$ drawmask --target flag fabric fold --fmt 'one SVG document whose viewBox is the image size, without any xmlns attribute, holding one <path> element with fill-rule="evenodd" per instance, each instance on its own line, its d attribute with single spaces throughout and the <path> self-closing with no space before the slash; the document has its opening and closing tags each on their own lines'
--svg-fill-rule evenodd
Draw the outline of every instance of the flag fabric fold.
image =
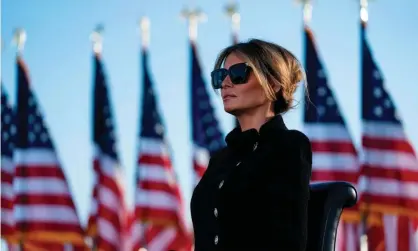
<svg viewBox="0 0 418 251">
<path fill-rule="evenodd" d="M 366 37 L 366 23 L 361 23 L 361 72 L 362 128 L 362 145 L 363 149 L 360 182 L 361 190 L 360 208 L 368 215 L 382 214 L 385 237 L 385 251 L 404 250 L 409 251 L 414 250 L 413 237 L 413 224 L 418 218 L 418 161 L 415 153 L 406 135 L 399 115 L 394 102 L 384 84 L 383 75 L 376 62 Z"/>
<path fill-rule="evenodd" d="M 115 126 L 109 92 L 100 54 L 96 53 L 93 58 L 94 62 L 93 110 L 92 132 L 94 148 L 93 166 L 95 177 L 95 181 L 93 189 L 93 195 L 92 208 L 88 222 L 87 231 L 93 242 L 93 250 L 108 251 L 123 250 L 126 240 L 124 236 L 126 229 L 126 222 L 128 215 L 127 207 L 125 203 L 123 181 L 123 173 L 116 147 L 116 141 Z"/>
<path fill-rule="evenodd" d="M 13 182 L 15 174 L 15 166 L 13 162 L 13 154 L 15 145 L 16 135 L 15 114 L 14 110 L 9 102 L 9 97 L 2 85 L 1 86 L 1 158 L 1 237 L 9 243 L 15 239 L 15 231 L 14 206 L 14 200 L 15 198 L 13 186 Z"/>
<path fill-rule="evenodd" d="M 16 169 L 14 182 L 15 196 L 14 214 L 20 242 L 32 241 L 46 243 L 84 245 L 84 232 L 81 227 L 77 213 L 68 184 L 52 140 L 37 99 L 29 81 L 28 72 L 23 59 L 19 56 L 17 60 L 17 91 L 16 124 L 17 129 L 15 154 L 14 158 Z"/>
<path fill-rule="evenodd" d="M 165 130 L 160 112 L 158 108 L 157 99 L 151 78 L 151 74 L 148 69 L 148 49 L 144 47 L 142 50 L 142 74 L 143 78 L 142 101 L 142 117 L 140 123 L 141 127 L 139 135 L 139 147 L 137 163 L 137 185 L 135 199 L 135 217 L 133 230 L 134 244 L 134 250 L 141 248 L 145 248 L 149 251 L 182 250 L 186 251 L 191 249 L 192 243 L 191 236 L 184 219 L 183 199 L 181 195 L 180 188 L 170 157 L 170 148 L 166 139 Z"/>
<path fill-rule="evenodd" d="M 212 154 L 222 148 L 225 144 L 218 120 L 217 120 L 214 107 L 211 103 L 210 98 L 203 76 L 197 52 L 197 47 L 194 41 L 191 41 L 190 47 L 191 49 L 191 84 L 190 89 L 192 132 L 193 156 L 193 166 L 195 177 L 195 186 L 203 175 L 207 167 L 211 154 Z"/>
<path fill-rule="evenodd" d="M 305 27 L 304 31 L 305 41 L 305 68 L 307 72 L 307 80 L 308 96 L 305 96 L 304 119 L 304 128 L 307 135 L 311 140 L 313 155 L 313 164 L 311 181 L 315 182 L 334 181 L 347 181 L 357 187 L 360 165 L 357 152 L 335 96 L 328 83 L 327 75 L 316 48 L 313 34 L 309 27 Z M 360 215 L 357 207 L 345 209 L 342 215 L 338 230 L 336 248 L 337 251 L 358 251 L 360 248 Z"/>
</svg>

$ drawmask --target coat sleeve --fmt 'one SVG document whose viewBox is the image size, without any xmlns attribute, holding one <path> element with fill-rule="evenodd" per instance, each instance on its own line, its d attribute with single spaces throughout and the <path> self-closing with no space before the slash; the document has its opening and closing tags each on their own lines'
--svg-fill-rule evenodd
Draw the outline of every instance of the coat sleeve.
<svg viewBox="0 0 418 251">
<path fill-rule="evenodd" d="M 305 251 L 307 243 L 308 201 L 309 199 L 309 184 L 312 166 L 312 154 L 310 141 L 303 133 L 296 131 L 289 131 L 288 144 L 281 150 L 287 154 L 280 154 L 283 159 L 277 159 L 277 164 L 271 173 L 271 177 L 267 178 L 268 182 L 267 187 L 267 200 L 265 200 L 267 212 L 270 221 L 272 232 L 268 234 L 268 247 L 275 247 L 274 250 Z"/>
</svg>

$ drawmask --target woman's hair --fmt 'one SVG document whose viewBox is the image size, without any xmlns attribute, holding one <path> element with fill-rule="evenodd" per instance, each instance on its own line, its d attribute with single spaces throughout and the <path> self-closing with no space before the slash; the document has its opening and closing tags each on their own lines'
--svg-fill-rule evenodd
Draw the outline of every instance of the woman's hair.
<svg viewBox="0 0 418 251">
<path fill-rule="evenodd" d="M 294 100 L 293 96 L 296 91 L 298 82 L 306 79 L 306 75 L 304 70 L 297 58 L 290 52 L 286 49 L 276 44 L 257 39 L 252 39 L 247 42 L 238 43 L 230 46 L 221 51 L 215 63 L 215 69 L 221 68 L 226 58 L 232 53 L 238 54 L 252 68 L 255 75 L 265 92 L 268 99 L 274 102 L 274 113 L 279 114 L 284 113 L 291 109 Z"/>
</svg>

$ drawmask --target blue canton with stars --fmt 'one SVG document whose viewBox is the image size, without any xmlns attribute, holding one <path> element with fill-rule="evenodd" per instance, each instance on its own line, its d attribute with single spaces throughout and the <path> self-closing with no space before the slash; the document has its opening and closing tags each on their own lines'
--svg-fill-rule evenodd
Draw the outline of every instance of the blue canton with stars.
<svg viewBox="0 0 418 251">
<path fill-rule="evenodd" d="M 383 77 L 376 63 L 373 58 L 372 53 L 367 41 L 365 27 L 362 23 L 361 28 L 362 63 L 362 119 L 366 121 L 372 121 L 389 122 L 397 124 L 401 123 L 397 113 L 396 108 L 388 92 L 385 90 Z"/>
<path fill-rule="evenodd" d="M 109 93 L 103 68 L 101 60 L 99 55 L 94 55 L 94 62 L 95 74 L 94 78 L 93 99 L 93 130 L 92 134 L 93 136 L 93 140 L 97 147 L 99 147 L 102 153 L 118 161 L 119 159 L 116 148 L 116 140 L 114 124 L 109 96 Z"/>
<path fill-rule="evenodd" d="M 162 123 L 162 119 L 160 114 L 158 111 L 156 97 L 147 64 L 148 64 L 148 51 L 143 49 L 142 54 L 142 66 L 143 82 L 142 105 L 142 114 L 141 123 L 140 138 L 150 138 L 164 140 L 164 127 Z"/>
<path fill-rule="evenodd" d="M 305 96 L 304 117 L 304 123 L 338 123 L 344 125 L 345 123 L 339 111 L 339 108 L 333 93 L 328 84 L 326 74 L 316 49 L 312 32 L 307 28 L 305 28 L 305 68 L 307 72 L 307 83 L 309 98 Z"/>
<path fill-rule="evenodd" d="M 206 88 L 205 82 L 204 82 L 200 65 L 198 59 L 196 45 L 192 42 L 191 47 L 192 65 L 191 88 L 192 132 L 193 142 L 199 146 L 209 150 L 210 154 L 222 148 L 225 144 L 224 139 L 219 127 L 219 124 L 216 118 L 214 109 L 210 102 L 210 98 Z"/>
<path fill-rule="evenodd" d="M 1 155 L 11 158 L 13 157 L 13 152 L 14 148 L 16 131 L 15 122 L 14 112 L 9 102 L 7 93 L 1 84 Z"/>
<path fill-rule="evenodd" d="M 54 149 L 53 143 L 42 115 L 39 104 L 35 95 L 31 88 L 29 81 L 28 72 L 26 71 L 26 67 L 22 59 L 18 57 L 17 68 L 17 96 L 16 119 L 17 134 L 16 145 L 19 149 L 35 148 Z"/>
</svg>

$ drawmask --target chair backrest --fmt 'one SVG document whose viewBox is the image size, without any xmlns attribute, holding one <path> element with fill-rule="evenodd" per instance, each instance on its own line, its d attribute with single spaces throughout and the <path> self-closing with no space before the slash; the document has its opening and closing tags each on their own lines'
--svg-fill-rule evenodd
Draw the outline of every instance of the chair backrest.
<svg viewBox="0 0 418 251">
<path fill-rule="evenodd" d="M 335 251 L 335 242 L 339 220 L 343 209 L 354 206 L 357 201 L 357 192 L 355 188 L 352 184 L 345 182 L 322 182 L 318 183 L 313 183 L 310 185 L 311 195 L 308 206 L 308 240 L 307 251 Z"/>
</svg>

